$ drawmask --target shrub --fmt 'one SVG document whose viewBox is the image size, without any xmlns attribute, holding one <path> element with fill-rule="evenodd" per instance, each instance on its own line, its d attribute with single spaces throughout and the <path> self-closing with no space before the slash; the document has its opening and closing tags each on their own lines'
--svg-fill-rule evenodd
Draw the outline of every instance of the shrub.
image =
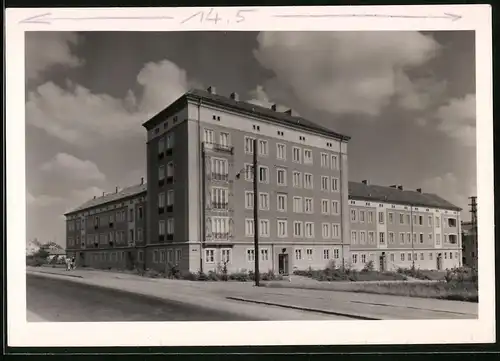
<svg viewBox="0 0 500 361">
<path fill-rule="evenodd" d="M 374 271 L 374 264 L 372 260 L 370 260 L 370 261 L 366 263 L 363 269 L 364 272 L 369 272 Z"/>
<path fill-rule="evenodd" d="M 229 275 L 229 279 L 234 281 L 245 282 L 249 281 L 250 279 L 249 274 L 245 272 L 236 272 L 238 273 L 233 273 Z"/>
<path fill-rule="evenodd" d="M 180 279 L 192 281 L 197 281 L 198 279 L 198 274 L 187 271 L 180 273 L 179 274 Z"/>
<path fill-rule="evenodd" d="M 145 277 L 154 278 L 158 278 L 160 275 L 161 274 L 157 271 L 153 269 L 146 269 L 144 273 L 142 275 Z"/>
<path fill-rule="evenodd" d="M 207 278 L 208 280 L 213 281 L 219 281 L 221 278 L 219 274 L 218 273 L 211 270 L 208 273 Z"/>
<path fill-rule="evenodd" d="M 26 264 L 27 266 L 38 267 L 42 266 L 45 263 L 44 260 L 37 257 L 27 257 L 26 260 Z"/>
<path fill-rule="evenodd" d="M 207 281 L 208 279 L 208 275 L 203 272 L 199 272 L 198 275 L 197 280 L 200 281 Z"/>
</svg>

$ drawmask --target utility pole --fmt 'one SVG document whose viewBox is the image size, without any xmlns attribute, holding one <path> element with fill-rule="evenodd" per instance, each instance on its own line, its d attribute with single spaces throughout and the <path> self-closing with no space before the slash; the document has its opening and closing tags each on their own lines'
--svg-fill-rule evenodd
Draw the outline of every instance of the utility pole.
<svg viewBox="0 0 500 361">
<path fill-rule="evenodd" d="M 476 196 L 472 196 L 468 198 L 471 200 L 469 204 L 470 208 L 471 218 L 472 227 L 473 249 L 476 255 L 475 259 L 477 257 L 478 240 L 477 235 L 477 198 Z M 474 258 L 473 260 L 473 264 L 477 265 L 475 260 Z"/>
<path fill-rule="evenodd" d="M 259 286 L 260 282 L 259 261 L 259 238 L 258 211 L 259 207 L 258 186 L 258 168 L 257 163 L 258 151 L 258 147 L 257 139 L 253 139 L 253 183 L 254 203 L 253 207 L 254 219 L 254 241 L 255 263 L 255 271 L 254 269 L 255 277 L 255 286 Z"/>
</svg>

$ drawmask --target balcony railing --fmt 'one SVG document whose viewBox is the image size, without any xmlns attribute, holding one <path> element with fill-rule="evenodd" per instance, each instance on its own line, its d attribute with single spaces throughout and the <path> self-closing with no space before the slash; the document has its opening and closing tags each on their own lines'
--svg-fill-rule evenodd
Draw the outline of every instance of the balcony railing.
<svg viewBox="0 0 500 361">
<path fill-rule="evenodd" d="M 163 207 L 159 207 L 158 209 L 158 213 L 161 214 L 163 214 L 165 210 L 165 208 Z"/>
<path fill-rule="evenodd" d="M 229 174 L 225 173 L 220 173 L 212 172 L 211 174 L 211 178 L 212 180 L 221 181 L 228 181 L 229 179 Z"/>
<path fill-rule="evenodd" d="M 167 236 L 166 236 L 168 241 L 173 241 L 174 237 L 174 235 L 172 234 L 167 234 Z"/>
<path fill-rule="evenodd" d="M 159 153 L 158 154 L 158 159 L 162 160 L 164 157 L 164 152 L 163 151 Z"/>
<path fill-rule="evenodd" d="M 173 205 L 167 205 L 166 207 L 166 211 L 169 212 L 173 212 Z"/>
<path fill-rule="evenodd" d="M 215 151 L 223 152 L 231 154 L 233 154 L 234 150 L 234 147 L 229 145 L 222 144 L 212 143 L 212 146 Z"/>
<path fill-rule="evenodd" d="M 174 178 L 173 176 L 167 176 L 166 181 L 167 184 L 173 184 Z"/>
<path fill-rule="evenodd" d="M 229 238 L 229 232 L 219 233 L 215 232 L 217 233 L 212 233 L 212 238 L 216 240 L 228 240 Z"/>
<path fill-rule="evenodd" d="M 228 202 L 211 202 L 211 205 L 212 209 L 217 210 L 227 210 L 228 208 Z"/>
<path fill-rule="evenodd" d="M 165 240 L 165 235 L 159 235 L 159 242 L 164 242 Z"/>
<path fill-rule="evenodd" d="M 166 154 L 167 156 L 171 156 L 173 153 L 173 148 L 167 148 L 166 150 Z"/>
<path fill-rule="evenodd" d="M 165 182 L 165 179 L 160 179 L 158 182 L 158 183 L 160 187 L 164 186 Z"/>
</svg>

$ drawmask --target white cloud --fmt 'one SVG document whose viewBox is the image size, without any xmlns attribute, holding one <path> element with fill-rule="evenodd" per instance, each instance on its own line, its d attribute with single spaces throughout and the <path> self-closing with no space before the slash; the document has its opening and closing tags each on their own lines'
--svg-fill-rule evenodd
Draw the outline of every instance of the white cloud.
<svg viewBox="0 0 500 361">
<path fill-rule="evenodd" d="M 26 193 L 26 200 L 27 206 L 31 208 L 50 207 L 56 205 L 64 203 L 64 199 L 60 197 L 55 196 L 45 195 L 44 194 L 36 196 L 32 195 L 28 190 Z"/>
<path fill-rule="evenodd" d="M 28 124 L 44 130 L 49 134 L 72 144 L 83 147 L 92 146 L 104 139 L 119 139 L 143 133 L 142 123 L 167 106 L 189 89 L 190 84 L 184 71 L 166 59 L 158 63 L 147 63 L 138 75 L 136 80 L 142 87 L 142 95 L 139 100 L 136 94 L 129 91 L 124 99 L 118 99 L 106 94 L 94 94 L 88 89 L 80 85 L 68 82 L 65 89 L 51 82 L 40 85 L 36 90 L 29 93 L 26 105 L 26 119 Z"/>
<path fill-rule="evenodd" d="M 438 129 L 451 137 L 456 139 L 463 144 L 467 146 L 476 146 L 476 100 L 474 94 L 469 94 L 464 97 L 452 99 L 446 104 L 440 107 L 435 113 L 435 117 L 438 121 Z"/>
<path fill-rule="evenodd" d="M 445 174 L 426 179 L 422 184 L 424 193 L 434 193 L 448 201 L 463 209 L 462 213 L 464 217 L 468 211 L 468 197 L 476 195 L 475 175 L 474 173 L 470 179 L 464 179 L 458 178 L 454 173 L 450 172 Z"/>
<path fill-rule="evenodd" d="M 267 93 L 262 85 L 258 85 L 255 89 L 249 92 L 251 99 L 246 102 L 267 108 L 271 108 L 275 104 L 278 112 L 283 112 L 287 111 L 291 108 L 285 105 L 276 103 L 271 101 Z M 295 116 L 299 116 L 299 113 L 292 108 L 292 114 Z"/>
<path fill-rule="evenodd" d="M 297 99 L 311 107 L 336 114 L 359 113 L 371 116 L 375 116 L 395 98 L 401 106 L 408 108 L 421 108 L 429 100 L 421 93 L 427 89 L 423 85 L 427 80 L 414 84 L 408 79 L 407 70 L 423 65 L 436 55 L 440 45 L 431 37 L 417 32 L 389 32 L 261 32 L 257 38 L 259 46 L 254 53 L 261 65 L 274 72 L 276 80 L 284 88 L 290 88 Z"/>
<path fill-rule="evenodd" d="M 44 71 L 56 65 L 71 67 L 76 67 L 83 64 L 83 60 L 74 55 L 71 50 L 71 46 L 77 45 L 80 41 L 79 37 L 76 33 L 62 31 L 60 32 L 48 32 L 40 31 L 38 32 L 30 32 L 26 33 L 26 39 L 25 46 L 26 52 L 25 56 L 26 62 L 26 76 L 28 80 L 39 78 Z"/>
<path fill-rule="evenodd" d="M 96 164 L 88 160 L 83 160 L 65 153 L 58 153 L 53 159 L 41 165 L 41 170 L 48 172 L 57 177 L 63 177 L 83 181 L 103 181 L 106 177 L 99 169 Z"/>
</svg>

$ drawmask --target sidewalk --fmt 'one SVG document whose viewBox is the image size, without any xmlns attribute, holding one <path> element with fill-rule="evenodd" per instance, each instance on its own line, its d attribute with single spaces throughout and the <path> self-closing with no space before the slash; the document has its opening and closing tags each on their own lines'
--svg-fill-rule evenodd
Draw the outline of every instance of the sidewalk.
<svg viewBox="0 0 500 361">
<path fill-rule="evenodd" d="M 40 273 L 70 276 L 68 280 L 112 288 L 179 301 L 228 312 L 255 316 L 255 312 L 264 319 L 297 319 L 299 314 L 301 319 L 332 319 L 334 315 L 362 319 L 424 319 L 477 318 L 477 304 L 475 303 L 385 295 L 307 289 L 254 287 L 251 282 L 242 283 L 236 282 L 198 282 L 177 280 L 144 278 L 136 275 L 103 271 L 79 269 L 70 272 L 62 270 L 40 270 L 29 268 L 28 272 Z M 305 312 L 312 309 L 320 312 Z M 301 313 L 292 309 L 303 309 Z M 287 315 L 285 311 L 292 312 Z"/>
</svg>

